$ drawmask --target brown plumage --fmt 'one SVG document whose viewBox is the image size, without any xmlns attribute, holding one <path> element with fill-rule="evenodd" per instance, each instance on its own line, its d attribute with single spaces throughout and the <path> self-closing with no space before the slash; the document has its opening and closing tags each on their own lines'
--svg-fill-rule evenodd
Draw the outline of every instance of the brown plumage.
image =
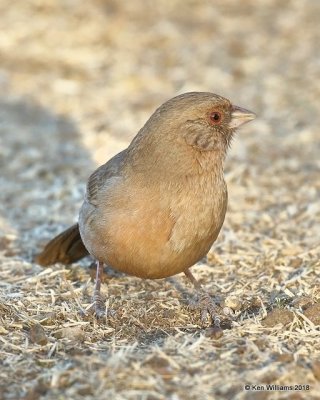
<svg viewBox="0 0 320 400">
<path fill-rule="evenodd" d="M 236 128 L 255 117 L 253 113 L 232 105 L 229 100 L 211 93 L 193 92 L 178 96 L 168 101 L 156 110 L 127 148 L 96 170 L 89 179 L 86 197 L 80 211 L 79 226 L 75 225 L 51 241 L 36 259 L 41 265 L 48 265 L 55 262 L 70 263 L 90 253 L 100 264 L 105 263 L 120 271 L 143 278 L 161 278 L 184 272 L 190 277 L 189 268 L 206 255 L 218 235 L 223 223 L 227 206 L 227 189 L 223 174 L 223 166 L 226 153 Z"/>
<path fill-rule="evenodd" d="M 60 234 L 49 242 L 41 253 L 37 255 L 35 261 L 39 264 L 43 266 L 48 266 L 58 262 L 64 264 L 70 264 L 77 261 L 81 259 L 89 254 L 82 241 L 79 230 L 79 225 L 75 224 Z"/>
</svg>

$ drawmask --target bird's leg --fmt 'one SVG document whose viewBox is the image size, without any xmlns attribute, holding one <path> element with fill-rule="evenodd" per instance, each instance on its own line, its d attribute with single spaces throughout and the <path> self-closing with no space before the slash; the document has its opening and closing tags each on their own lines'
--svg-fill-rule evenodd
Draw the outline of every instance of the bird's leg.
<svg viewBox="0 0 320 400">
<path fill-rule="evenodd" d="M 192 283 L 199 295 L 199 305 L 201 313 L 201 319 L 202 323 L 205 323 L 207 319 L 207 315 L 209 314 L 212 320 L 214 328 L 222 333 L 222 330 L 220 325 L 221 321 L 220 314 L 221 316 L 222 311 L 221 307 L 213 301 L 208 293 L 203 289 L 202 285 L 198 282 L 189 269 L 187 269 L 184 273 Z"/>
<path fill-rule="evenodd" d="M 104 265 L 102 262 L 98 261 L 96 263 L 96 277 L 94 291 L 92 301 L 93 299 L 95 313 L 98 318 L 104 317 L 106 313 L 105 310 L 105 306 L 103 298 L 101 294 L 101 283 L 103 280 L 104 269 Z"/>
</svg>

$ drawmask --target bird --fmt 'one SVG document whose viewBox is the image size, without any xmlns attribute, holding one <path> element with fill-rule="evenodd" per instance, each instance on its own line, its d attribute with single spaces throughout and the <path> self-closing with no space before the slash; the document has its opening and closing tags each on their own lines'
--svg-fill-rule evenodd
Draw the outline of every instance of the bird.
<svg viewBox="0 0 320 400">
<path fill-rule="evenodd" d="M 199 301 L 202 319 L 210 315 L 215 329 L 220 330 L 220 318 L 217 306 L 189 269 L 206 255 L 217 238 L 223 224 L 227 208 L 228 194 L 224 174 L 225 158 L 237 128 L 255 118 L 255 113 L 235 105 L 222 96 L 209 92 L 188 92 L 169 99 L 154 112 L 127 147 L 93 172 L 88 181 L 84 200 L 79 213 L 78 222 L 51 240 L 34 260 L 43 267 L 57 263 L 70 264 L 90 254 L 96 261 L 97 266 L 93 302 L 97 316 L 103 315 L 103 304 L 100 292 L 104 265 L 108 265 L 121 272 L 146 279 L 158 279 L 184 273 L 201 295 Z"/>
</svg>

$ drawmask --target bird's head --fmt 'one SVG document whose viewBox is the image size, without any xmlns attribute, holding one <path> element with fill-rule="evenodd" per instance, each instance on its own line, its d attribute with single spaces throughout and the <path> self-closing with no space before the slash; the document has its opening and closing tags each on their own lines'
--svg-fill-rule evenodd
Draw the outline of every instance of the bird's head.
<svg viewBox="0 0 320 400">
<path fill-rule="evenodd" d="M 236 129 L 245 123 L 255 119 L 255 114 L 248 110 L 234 105 L 227 99 L 215 94 L 207 92 L 190 92 L 178 96 L 171 99 L 158 108 L 150 119 L 162 123 L 160 124 L 167 128 L 162 131 L 168 140 L 177 140 L 180 142 L 184 141 L 195 149 L 201 151 L 216 151 L 226 150 L 231 140 Z"/>
<path fill-rule="evenodd" d="M 158 164 L 162 163 L 172 169 L 174 165 L 181 166 L 181 160 L 195 159 L 199 160 L 210 159 L 211 163 L 220 162 L 224 159 L 227 150 L 236 129 L 245 123 L 254 119 L 256 115 L 252 112 L 234 105 L 227 99 L 215 94 L 207 92 L 191 92 L 174 97 L 163 104 L 155 111 L 135 138 L 130 146 L 136 153 L 144 153 L 144 158 Z"/>
</svg>

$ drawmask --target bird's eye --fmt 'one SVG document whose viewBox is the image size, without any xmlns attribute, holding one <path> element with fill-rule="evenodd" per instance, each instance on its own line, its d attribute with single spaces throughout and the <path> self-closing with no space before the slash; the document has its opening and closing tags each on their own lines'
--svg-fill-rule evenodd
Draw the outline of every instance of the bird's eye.
<svg viewBox="0 0 320 400">
<path fill-rule="evenodd" d="M 221 122 L 222 118 L 222 116 L 220 112 L 214 111 L 215 112 L 211 112 L 209 116 L 210 118 L 210 122 L 213 124 L 219 124 Z"/>
</svg>

